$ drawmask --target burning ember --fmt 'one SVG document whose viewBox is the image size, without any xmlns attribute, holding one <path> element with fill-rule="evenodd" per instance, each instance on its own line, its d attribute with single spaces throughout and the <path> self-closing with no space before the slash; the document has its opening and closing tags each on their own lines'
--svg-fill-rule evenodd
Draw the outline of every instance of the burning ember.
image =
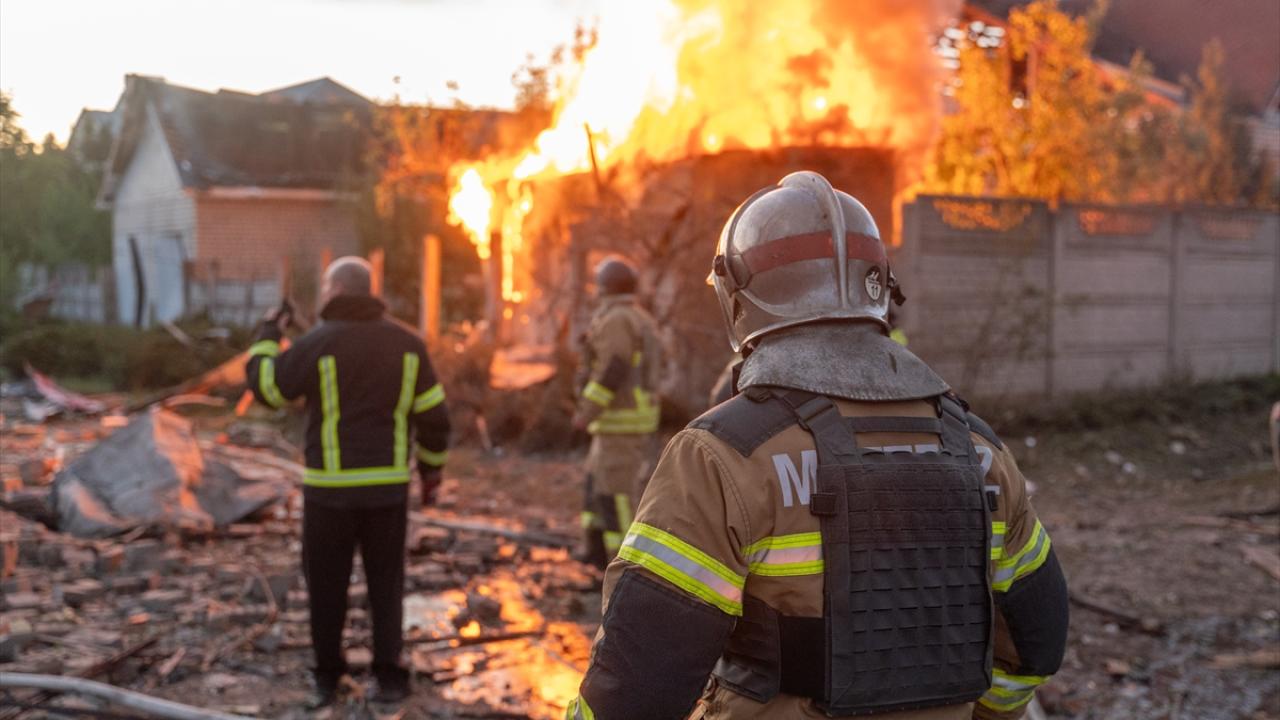
<svg viewBox="0 0 1280 720">
<path fill-rule="evenodd" d="M 471 641 L 498 638 L 482 650 L 460 650 L 442 659 L 431 651 L 415 651 L 414 665 L 438 683 L 449 683 L 442 690 L 443 697 L 467 705 L 481 704 L 497 710 L 525 713 L 538 718 L 561 718 L 565 706 L 575 697 L 589 656 L 591 639 L 576 623 L 550 622 L 529 602 L 528 589 L 537 587 L 527 578 L 501 574 L 475 582 L 469 594 L 455 589 L 431 596 L 411 595 L 406 598 L 406 625 L 430 636 L 449 636 L 449 627 L 464 613 L 474 612 L 473 606 L 492 604 L 494 611 L 482 621 L 472 618 L 457 629 L 457 636 Z M 449 647 L 459 647 L 460 643 L 454 639 Z"/>
<path fill-rule="evenodd" d="M 532 209 L 531 181 L 591 171 L 620 184 L 649 165 L 735 149 L 763 150 L 790 146 L 877 147 L 895 149 L 902 165 L 897 180 L 905 185 L 919 178 L 919 164 L 933 137 L 939 117 L 940 63 L 931 51 L 930 37 L 959 9 L 957 0 L 878 0 L 860 3 L 825 0 L 753 3 L 730 0 L 642 0 L 604 5 L 595 27 L 595 39 L 572 65 L 558 69 L 550 126 L 522 151 L 452 167 L 451 221 L 465 227 L 483 260 L 491 255 L 493 235 L 500 241 L 502 300 L 517 304 L 526 298 L 515 271 L 526 251 L 524 220 Z"/>
</svg>

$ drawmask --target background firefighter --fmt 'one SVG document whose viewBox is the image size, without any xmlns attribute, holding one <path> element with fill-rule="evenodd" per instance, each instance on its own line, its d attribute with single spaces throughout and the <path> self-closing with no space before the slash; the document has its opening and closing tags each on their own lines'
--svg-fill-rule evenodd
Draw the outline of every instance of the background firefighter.
<svg viewBox="0 0 1280 720">
<path fill-rule="evenodd" d="M 634 267 L 619 259 L 606 259 L 596 268 L 595 279 L 598 302 L 583 340 L 583 369 L 585 377 L 573 425 L 592 434 L 586 464 L 587 473 L 582 524 L 584 532 L 584 559 L 603 568 L 616 553 L 629 526 L 651 466 L 654 438 L 659 423 L 660 407 L 656 389 L 661 353 L 655 321 L 635 300 L 637 277 Z"/>
<path fill-rule="evenodd" d="M 1021 716 L 1036 690 L 1062 663 L 1067 629 L 1067 587 L 1046 530 L 1031 507 L 1023 478 L 1010 452 L 927 365 L 887 335 L 889 298 L 900 298 L 877 228 L 866 208 L 815 173 L 799 172 L 752 196 L 733 213 L 721 236 L 712 274 L 733 347 L 746 356 L 738 377 L 739 395 L 708 412 L 674 437 L 659 462 L 631 528 L 606 574 L 604 618 L 578 698 L 569 706 L 568 718 L 744 718 L 783 718 L 864 715 L 898 719 L 1012 718 Z"/>
<path fill-rule="evenodd" d="M 335 260 L 325 272 L 320 324 L 282 352 L 279 343 L 289 319 L 282 312 L 264 322 L 247 364 L 248 382 L 259 401 L 276 408 L 304 396 L 308 415 L 305 449 L 303 565 L 307 582 L 312 643 L 315 656 L 316 706 L 330 702 L 347 668 L 342 647 L 353 555 L 358 546 L 366 576 L 373 631 L 373 671 L 378 684 L 374 699 L 394 703 L 409 694 L 408 673 L 401 665 L 405 545 L 411 458 L 418 466 L 424 505 L 433 502 L 447 454 L 450 427 L 442 387 L 437 381 L 423 341 L 412 329 L 386 316 L 383 302 L 370 294 L 370 266 L 362 258 L 348 257 Z"/>
</svg>

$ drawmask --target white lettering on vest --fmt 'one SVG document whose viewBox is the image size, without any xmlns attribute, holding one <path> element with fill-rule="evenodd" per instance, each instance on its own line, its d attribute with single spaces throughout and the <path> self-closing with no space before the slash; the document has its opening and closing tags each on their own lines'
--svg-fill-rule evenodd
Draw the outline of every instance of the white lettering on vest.
<svg viewBox="0 0 1280 720">
<path fill-rule="evenodd" d="M 809 505 L 811 492 L 816 480 L 817 460 L 816 450 L 803 450 L 801 454 L 801 468 L 799 473 L 790 456 L 786 453 L 774 454 L 772 458 L 781 488 L 784 507 L 793 507 L 797 498 L 801 506 Z"/>
<path fill-rule="evenodd" d="M 816 481 L 817 459 L 816 450 L 803 450 L 801 454 L 801 467 L 798 471 L 790 456 L 784 453 L 774 454 L 772 458 L 781 488 L 784 507 L 792 507 L 798 501 L 801 506 L 809 505 L 811 493 Z M 910 445 L 879 447 L 866 446 L 867 450 L 891 453 L 896 452 L 914 452 L 920 454 L 938 452 L 938 444 L 919 444 L 914 446 Z M 984 479 L 992 467 L 994 458 L 991 448 L 975 443 L 974 447 L 979 456 Z"/>
</svg>

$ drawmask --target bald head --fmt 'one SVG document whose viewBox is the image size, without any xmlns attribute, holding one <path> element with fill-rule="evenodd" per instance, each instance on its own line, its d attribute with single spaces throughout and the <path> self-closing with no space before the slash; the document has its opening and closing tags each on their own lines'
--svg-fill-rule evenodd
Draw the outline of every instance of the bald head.
<svg viewBox="0 0 1280 720">
<path fill-rule="evenodd" d="M 354 256 L 346 256 L 333 261 L 325 271 L 322 292 L 325 301 L 339 295 L 367 296 L 371 294 L 371 265 L 362 258 Z"/>
</svg>

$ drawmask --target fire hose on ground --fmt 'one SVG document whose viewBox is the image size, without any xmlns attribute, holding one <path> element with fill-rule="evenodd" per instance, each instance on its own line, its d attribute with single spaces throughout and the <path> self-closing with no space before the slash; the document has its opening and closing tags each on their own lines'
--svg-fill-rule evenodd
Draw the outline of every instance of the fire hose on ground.
<svg viewBox="0 0 1280 720">
<path fill-rule="evenodd" d="M 81 678 L 51 675 L 8 672 L 0 672 L 0 689 L 34 689 L 57 693 L 73 694 L 95 698 L 157 718 L 169 720 L 251 720 L 244 716 L 203 709 L 127 690 L 107 684 Z"/>
</svg>

